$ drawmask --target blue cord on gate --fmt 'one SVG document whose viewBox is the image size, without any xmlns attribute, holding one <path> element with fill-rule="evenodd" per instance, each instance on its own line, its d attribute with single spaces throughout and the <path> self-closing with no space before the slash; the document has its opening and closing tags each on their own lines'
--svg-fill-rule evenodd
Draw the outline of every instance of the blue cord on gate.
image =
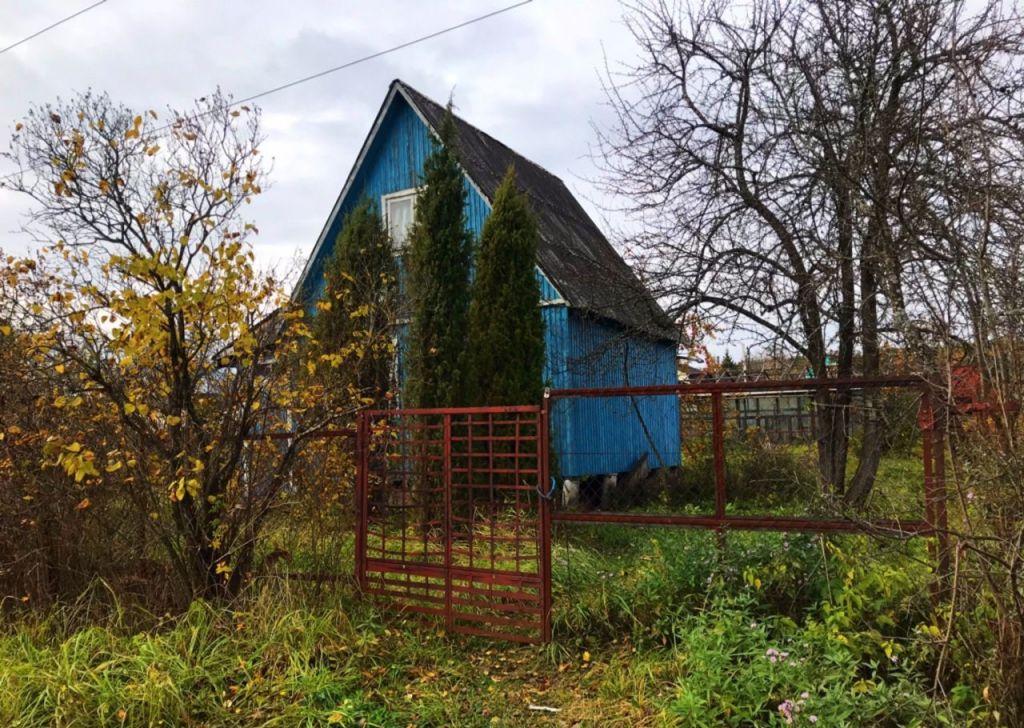
<svg viewBox="0 0 1024 728">
<path fill-rule="evenodd" d="M 546 493 L 542 490 L 539 484 L 536 488 L 537 491 L 540 496 L 548 500 L 552 500 L 558 487 L 558 480 L 552 475 L 550 479 L 551 484 L 548 492 Z"/>
</svg>

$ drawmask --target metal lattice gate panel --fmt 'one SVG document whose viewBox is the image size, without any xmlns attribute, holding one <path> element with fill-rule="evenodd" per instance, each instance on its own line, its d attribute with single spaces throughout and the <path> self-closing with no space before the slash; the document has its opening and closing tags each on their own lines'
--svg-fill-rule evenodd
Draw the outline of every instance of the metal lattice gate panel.
<svg viewBox="0 0 1024 728">
<path fill-rule="evenodd" d="M 550 502 L 542 495 L 547 477 L 547 417 L 540 407 L 496 407 L 364 412 L 360 424 L 360 460 L 358 488 L 357 576 L 364 592 L 388 607 L 440 617 L 450 631 L 525 642 L 550 640 Z"/>
</svg>

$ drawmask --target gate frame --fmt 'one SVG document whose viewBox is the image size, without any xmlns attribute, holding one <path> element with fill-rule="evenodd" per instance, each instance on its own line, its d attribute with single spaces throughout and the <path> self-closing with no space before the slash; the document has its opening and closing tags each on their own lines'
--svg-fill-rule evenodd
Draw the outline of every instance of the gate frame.
<svg viewBox="0 0 1024 728">
<path fill-rule="evenodd" d="M 369 463 L 371 439 L 370 422 L 373 417 L 432 415 L 444 417 L 443 466 L 445 485 L 444 509 L 447 526 L 445 534 L 445 589 L 444 622 L 447 632 L 460 631 L 454 629 L 452 546 L 453 541 L 451 464 L 452 452 L 451 415 L 537 414 L 537 460 L 538 480 L 542 487 L 550 480 L 549 447 L 549 412 L 547 391 L 543 403 L 538 405 L 476 407 L 416 408 L 389 410 L 363 410 L 359 412 L 356 432 L 357 472 L 354 493 L 356 518 L 355 557 L 355 580 L 361 592 L 366 593 L 368 588 L 367 567 L 370 560 L 366 550 L 369 519 Z M 552 496 L 538 490 L 537 521 L 538 534 L 537 555 L 540 607 L 540 643 L 550 643 L 552 635 L 551 552 Z M 508 635 L 501 638 L 516 640 L 516 636 Z M 535 642 L 531 638 L 517 641 Z"/>
</svg>

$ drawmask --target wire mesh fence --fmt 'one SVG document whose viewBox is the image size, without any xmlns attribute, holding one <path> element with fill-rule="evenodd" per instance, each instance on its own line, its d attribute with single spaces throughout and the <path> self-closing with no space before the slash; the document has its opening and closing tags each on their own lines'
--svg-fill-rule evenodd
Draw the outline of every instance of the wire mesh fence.
<svg viewBox="0 0 1024 728">
<path fill-rule="evenodd" d="M 552 470 L 560 487 L 555 520 L 669 523 L 675 516 L 680 524 L 741 527 L 782 527 L 808 529 L 840 527 L 839 520 L 849 521 L 849 528 L 871 525 L 909 531 L 927 529 L 927 497 L 935 456 L 935 429 L 922 420 L 922 412 L 930 406 L 927 391 L 917 379 L 888 379 L 871 382 L 729 382 L 649 388 L 555 391 L 553 408 L 576 399 L 640 398 L 670 402 L 676 414 L 679 439 L 668 448 L 638 407 L 618 412 L 613 427 L 645 433 L 641 440 L 622 437 L 619 461 L 633 463 L 626 471 L 560 474 L 558 466 L 594 449 L 585 437 L 571 439 L 572 451 L 554 453 Z"/>
</svg>

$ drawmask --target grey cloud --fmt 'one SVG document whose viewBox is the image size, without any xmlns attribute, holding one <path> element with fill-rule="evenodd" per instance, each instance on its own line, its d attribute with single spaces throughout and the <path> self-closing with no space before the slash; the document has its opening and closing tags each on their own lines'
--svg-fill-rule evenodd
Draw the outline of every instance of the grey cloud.
<svg viewBox="0 0 1024 728">
<path fill-rule="evenodd" d="M 600 115 L 603 96 L 594 70 L 602 65 L 602 42 L 612 57 L 626 57 L 633 52 L 618 19 L 621 11 L 615 1 L 539 0 L 523 8 L 260 100 L 269 137 L 264 149 L 274 160 L 273 184 L 248 212 L 261 231 L 255 243 L 259 260 L 266 265 L 287 265 L 293 255 L 308 253 L 333 204 L 391 80 L 397 76 L 442 102 L 454 87 L 459 114 L 558 175 L 588 199 L 594 196 L 588 182 L 595 170 L 586 155 L 592 136 L 588 121 Z M 113 99 L 143 108 L 184 107 L 217 85 L 240 97 L 337 65 L 501 6 L 501 0 L 486 5 L 470 0 L 422 3 L 395 0 L 337 3 L 296 0 L 289 3 L 187 0 L 170 3 L 108 3 L 0 58 L 0 135 L 30 106 L 89 87 L 109 92 Z M 15 20 L 0 30 L 0 41 L 38 29 L 69 9 L 20 0 L 4 13 Z M 15 251 L 27 248 L 26 238 L 6 232 L 17 228 L 25 202 L 8 191 L 0 191 L 0 248 Z"/>
</svg>

